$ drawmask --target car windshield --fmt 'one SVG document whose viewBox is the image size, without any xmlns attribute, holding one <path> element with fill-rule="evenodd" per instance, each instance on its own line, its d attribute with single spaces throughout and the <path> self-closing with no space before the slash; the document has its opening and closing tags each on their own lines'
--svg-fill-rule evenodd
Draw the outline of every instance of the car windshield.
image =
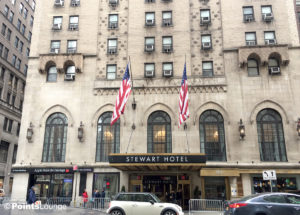
<svg viewBox="0 0 300 215">
<path fill-rule="evenodd" d="M 161 201 L 156 195 L 151 193 L 150 195 L 151 195 L 156 202 L 160 203 Z"/>
</svg>

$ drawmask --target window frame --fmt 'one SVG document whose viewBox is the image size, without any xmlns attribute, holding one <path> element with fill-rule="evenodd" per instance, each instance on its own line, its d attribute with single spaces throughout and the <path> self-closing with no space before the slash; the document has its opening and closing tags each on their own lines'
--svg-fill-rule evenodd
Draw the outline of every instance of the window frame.
<svg viewBox="0 0 300 215">
<path fill-rule="evenodd" d="M 205 77 L 214 77 L 214 70 L 213 61 L 202 61 L 202 76 Z M 204 69 L 204 64 L 208 64 L 209 62 L 211 65 L 211 69 Z M 206 75 L 207 74 L 209 75 Z"/>
<path fill-rule="evenodd" d="M 109 80 L 115 80 L 117 76 L 117 64 L 107 64 L 106 69 L 106 79 Z M 114 66 L 114 72 L 109 72 L 109 68 L 113 68 Z M 114 74 L 114 78 L 109 78 L 109 74 Z"/>
</svg>

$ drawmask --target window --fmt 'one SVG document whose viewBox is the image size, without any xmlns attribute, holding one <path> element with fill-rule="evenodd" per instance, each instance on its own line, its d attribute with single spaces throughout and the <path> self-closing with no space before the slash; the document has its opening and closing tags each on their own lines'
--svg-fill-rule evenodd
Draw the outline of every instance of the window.
<svg viewBox="0 0 300 215">
<path fill-rule="evenodd" d="M 204 61 L 202 64 L 202 75 L 206 77 L 212 77 L 214 75 L 213 72 L 213 62 L 211 61 Z"/>
<path fill-rule="evenodd" d="M 202 47 L 203 50 L 211 49 L 212 48 L 211 39 L 211 35 L 201 35 L 201 39 Z"/>
<path fill-rule="evenodd" d="M 17 55 L 13 55 L 12 58 L 12 63 L 10 63 L 14 66 L 15 66 L 17 57 L 15 56 Z"/>
<path fill-rule="evenodd" d="M 4 119 L 3 130 L 4 131 L 11 133 L 12 130 L 13 120 L 9 119 L 5 117 Z"/>
<path fill-rule="evenodd" d="M 162 64 L 163 68 L 163 76 L 166 77 L 171 77 L 173 74 L 173 63 L 166 62 Z"/>
<path fill-rule="evenodd" d="M 267 22 L 271 22 L 273 19 L 272 7 L 270 6 L 263 6 L 261 7 L 262 13 L 262 17 L 263 21 Z"/>
<path fill-rule="evenodd" d="M 27 77 L 28 65 L 25 64 L 24 67 L 24 71 L 23 72 L 26 77 Z"/>
<path fill-rule="evenodd" d="M 112 116 L 112 112 L 105 112 L 100 116 L 98 120 L 97 133 L 97 141 L 96 158 L 96 162 L 108 162 L 108 155 L 111 153 L 119 153 L 120 151 L 120 122 L 119 118 L 118 120 L 112 127 L 110 124 Z"/>
<path fill-rule="evenodd" d="M 5 48 L 3 57 L 6 61 L 8 57 L 9 49 L 8 48 Z"/>
<path fill-rule="evenodd" d="M 57 71 L 56 66 L 53 66 L 49 67 L 47 74 L 47 82 L 56 82 L 57 78 Z"/>
<path fill-rule="evenodd" d="M 26 56 L 29 57 L 30 53 L 30 49 L 28 47 L 26 50 Z"/>
<path fill-rule="evenodd" d="M 21 111 L 23 108 L 23 100 L 21 98 L 19 108 Z"/>
<path fill-rule="evenodd" d="M 19 13 L 22 14 L 23 12 L 23 10 L 24 6 L 21 2 L 19 8 Z"/>
<path fill-rule="evenodd" d="M 0 57 L 2 57 L 3 47 L 4 47 L 2 43 L 0 43 Z"/>
<path fill-rule="evenodd" d="M 16 69 L 18 69 L 19 71 L 21 64 L 21 60 L 19 59 L 17 59 L 16 63 L 16 67 L 15 65 Z"/>
<path fill-rule="evenodd" d="M 66 70 L 65 81 L 74 81 L 75 79 L 76 67 L 74 65 L 71 65 L 67 66 Z"/>
<path fill-rule="evenodd" d="M 277 43 L 276 41 L 275 32 L 273 31 L 266 31 L 268 32 L 264 32 L 265 44 L 268 45 L 273 45 Z"/>
<path fill-rule="evenodd" d="M 69 21 L 69 30 L 78 30 L 78 26 L 79 18 L 78 16 L 70 16 Z"/>
<path fill-rule="evenodd" d="M 110 14 L 109 17 L 109 21 L 108 25 L 109 29 L 113 29 L 118 28 L 118 15 L 116 14 Z"/>
<path fill-rule="evenodd" d="M 21 31 L 22 35 L 25 35 L 26 27 L 23 23 L 22 26 Z"/>
<path fill-rule="evenodd" d="M 14 85 L 14 89 L 17 89 L 19 79 L 16 77 L 15 78 Z"/>
<path fill-rule="evenodd" d="M 12 97 L 12 101 L 11 105 L 14 107 L 15 106 L 15 102 L 16 96 L 14 94 Z"/>
<path fill-rule="evenodd" d="M 116 65 L 107 65 L 107 76 L 106 76 L 108 80 L 112 80 L 116 78 L 116 68 L 117 70 Z"/>
<path fill-rule="evenodd" d="M 77 41 L 75 40 L 68 40 L 67 45 L 67 53 L 76 53 L 77 49 Z"/>
<path fill-rule="evenodd" d="M 254 16 L 253 7 L 251 6 L 246 6 L 248 7 L 243 7 L 243 16 L 244 22 L 250 22 L 254 21 Z"/>
<path fill-rule="evenodd" d="M 163 11 L 162 14 L 162 25 L 165 26 L 171 26 L 172 24 L 172 11 Z"/>
<path fill-rule="evenodd" d="M 5 35 L 7 26 L 4 24 L 2 24 L 1 33 L 4 37 Z"/>
<path fill-rule="evenodd" d="M 22 20 L 18 19 L 17 24 L 17 28 L 20 32 L 21 25 L 21 21 Z"/>
<path fill-rule="evenodd" d="M 64 162 L 65 160 L 66 148 L 67 136 L 68 120 L 66 116 L 62 113 L 55 113 L 48 117 L 46 124 L 44 141 L 43 152 L 42 161 L 45 162 Z"/>
<path fill-rule="evenodd" d="M 11 0 L 12 5 L 15 5 L 16 0 Z"/>
<path fill-rule="evenodd" d="M 86 190 L 86 183 L 87 177 L 87 173 L 80 173 L 80 177 L 79 190 L 79 196 L 82 196 L 82 194 L 84 191 L 85 188 Z"/>
<path fill-rule="evenodd" d="M 18 48 L 19 40 L 19 39 L 16 35 L 14 44 L 15 48 Z"/>
<path fill-rule="evenodd" d="M 204 112 L 203 112 L 200 117 L 200 149 L 201 153 L 205 153 L 208 161 L 226 161 L 226 149 L 225 142 L 224 121 L 222 115 L 218 112 L 214 110 L 208 110 Z"/>
<path fill-rule="evenodd" d="M 26 19 L 27 19 L 28 11 L 28 9 L 26 8 L 24 9 L 23 18 Z"/>
<path fill-rule="evenodd" d="M 249 58 L 247 64 L 248 76 L 257 76 L 259 75 L 259 71 L 258 62 L 256 59 L 251 58 L 250 60 Z"/>
<path fill-rule="evenodd" d="M 14 14 L 11 10 L 9 16 L 9 21 L 12 23 L 13 22 Z"/>
<path fill-rule="evenodd" d="M 145 15 L 145 25 L 148 26 L 154 26 L 155 24 L 155 13 L 153 12 L 146 12 Z"/>
<path fill-rule="evenodd" d="M 117 52 L 117 39 L 108 39 L 108 54 L 116 54 Z"/>
<path fill-rule="evenodd" d="M 24 43 L 22 41 L 21 40 L 19 46 L 19 50 L 22 54 L 23 48 Z"/>
<path fill-rule="evenodd" d="M 16 145 L 14 145 L 14 149 L 12 159 L 12 163 L 15 164 L 16 162 L 17 152 L 18 146 Z"/>
<path fill-rule="evenodd" d="M 19 136 L 20 132 L 20 128 L 21 124 L 19 123 L 18 122 L 17 127 L 16 135 Z"/>
<path fill-rule="evenodd" d="M 288 204 L 293 204 L 300 205 L 300 197 L 299 196 L 291 195 L 286 195 L 286 197 Z"/>
<path fill-rule="evenodd" d="M 51 41 L 50 49 L 50 53 L 53 53 L 58 54 L 60 51 L 60 41 Z"/>
<path fill-rule="evenodd" d="M 300 6 L 300 0 L 296 0 L 296 6 Z"/>
<path fill-rule="evenodd" d="M 80 6 L 80 0 L 71 0 L 71 6 L 75 7 Z"/>
<path fill-rule="evenodd" d="M 154 77 L 155 75 L 155 64 L 153 63 L 145 63 L 144 67 L 145 73 L 145 77 Z"/>
<path fill-rule="evenodd" d="M 5 17 L 7 17 L 8 16 L 9 8 L 6 4 L 4 8 L 4 12 L 3 12 Z"/>
<path fill-rule="evenodd" d="M 34 17 L 32 15 L 30 18 L 30 26 L 33 26 L 34 21 Z"/>
<path fill-rule="evenodd" d="M 287 161 L 285 146 L 285 142 L 284 137 L 282 121 L 280 114 L 276 111 L 272 109 L 264 109 L 258 113 L 256 120 L 257 120 L 258 139 L 260 151 L 260 155 L 261 161 Z"/>
<path fill-rule="evenodd" d="M 112 7 L 116 7 L 118 4 L 118 0 L 109 0 L 109 5 Z"/>
<path fill-rule="evenodd" d="M 4 88 L 0 87 L 0 101 L 2 98 L 2 93 L 3 89 Z"/>
<path fill-rule="evenodd" d="M 34 12 L 35 8 L 36 4 L 34 0 L 33 0 L 31 4 L 31 7 Z"/>
<path fill-rule="evenodd" d="M 246 46 L 251 46 L 256 45 L 256 32 L 246 32 L 245 34 Z"/>
<path fill-rule="evenodd" d="M 148 119 L 147 124 L 147 153 L 172 153 L 172 138 L 171 119 L 167 113 L 162 111 L 156 111 L 151 114 Z"/>
<path fill-rule="evenodd" d="M 1 140 L 0 145 L 0 163 L 6 163 L 7 161 L 8 154 L 9 144 L 8 142 Z"/>
<path fill-rule="evenodd" d="M 209 24 L 211 21 L 210 14 L 210 10 L 208 9 L 204 9 L 206 10 L 200 10 L 200 24 L 203 25 Z"/>
<path fill-rule="evenodd" d="M 3 82 L 5 75 L 5 71 L 4 67 L 0 67 L 0 78 Z"/>
<path fill-rule="evenodd" d="M 145 0 L 145 3 L 155 3 L 155 0 Z"/>
<path fill-rule="evenodd" d="M 173 44 L 172 37 L 170 36 L 165 36 L 167 37 L 163 37 L 162 40 L 162 52 L 165 53 L 169 53 L 173 51 Z"/>
<path fill-rule="evenodd" d="M 284 195 L 269 195 L 271 196 L 266 196 L 262 198 L 267 202 L 274 203 L 280 203 L 285 204 L 287 203 L 286 199 Z"/>
<path fill-rule="evenodd" d="M 28 41 L 31 42 L 32 34 L 29 30 L 28 35 Z"/>
<path fill-rule="evenodd" d="M 277 58 L 272 57 L 270 59 L 269 57 L 268 64 L 268 70 L 270 75 L 280 74 L 280 67 L 279 60 L 275 59 Z"/>
<path fill-rule="evenodd" d="M 9 105 L 10 103 L 11 95 L 12 94 L 8 92 L 7 95 L 6 101 Z"/>
<path fill-rule="evenodd" d="M 12 32 L 8 27 L 7 31 L 6 38 L 9 42 L 11 38 L 11 34 Z"/>
<path fill-rule="evenodd" d="M 145 40 L 145 51 L 148 52 L 153 52 L 155 48 L 155 38 L 153 37 L 146 37 Z"/>
</svg>

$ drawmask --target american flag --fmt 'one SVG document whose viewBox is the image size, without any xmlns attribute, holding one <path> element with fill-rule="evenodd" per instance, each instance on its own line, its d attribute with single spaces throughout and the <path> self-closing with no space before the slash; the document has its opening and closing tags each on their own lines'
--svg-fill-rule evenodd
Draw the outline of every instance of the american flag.
<svg viewBox="0 0 300 215">
<path fill-rule="evenodd" d="M 127 65 L 125 73 L 123 77 L 122 83 L 120 88 L 118 94 L 111 121 L 111 126 L 117 121 L 121 114 L 123 114 L 125 109 L 126 103 L 131 92 L 131 83 L 129 69 L 130 61 Z"/>
<path fill-rule="evenodd" d="M 187 81 L 186 68 L 186 64 L 185 62 L 184 67 L 183 74 L 181 84 L 180 94 L 179 105 L 179 126 L 189 117 L 188 100 L 188 86 Z"/>
</svg>

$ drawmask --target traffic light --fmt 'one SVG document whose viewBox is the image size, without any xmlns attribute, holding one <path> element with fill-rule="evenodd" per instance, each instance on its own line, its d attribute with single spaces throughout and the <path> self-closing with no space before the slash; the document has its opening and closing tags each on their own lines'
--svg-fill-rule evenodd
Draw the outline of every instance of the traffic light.
<svg viewBox="0 0 300 215">
<path fill-rule="evenodd" d="M 110 187 L 110 182 L 108 180 L 106 183 L 106 189 L 109 189 Z"/>
</svg>

